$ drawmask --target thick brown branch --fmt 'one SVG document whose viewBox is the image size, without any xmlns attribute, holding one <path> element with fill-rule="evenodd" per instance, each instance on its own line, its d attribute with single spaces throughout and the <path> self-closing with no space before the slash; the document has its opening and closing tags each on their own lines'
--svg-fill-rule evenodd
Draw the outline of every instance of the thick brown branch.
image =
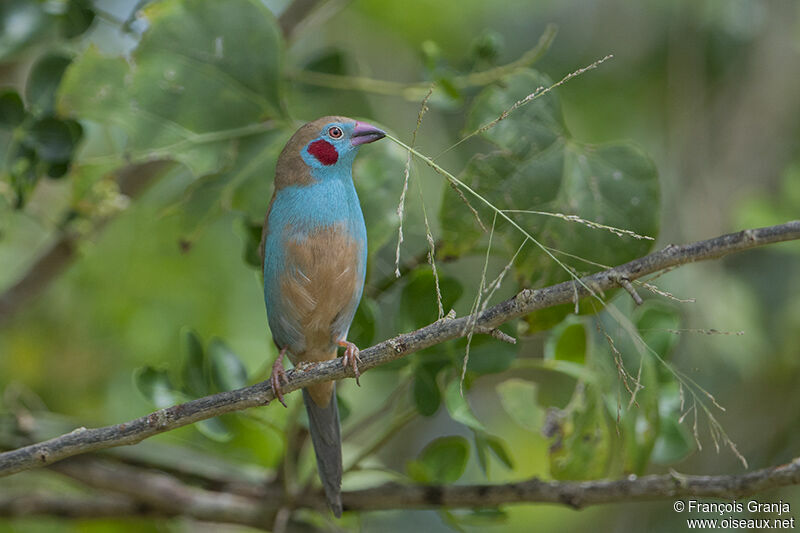
<svg viewBox="0 0 800 533">
<path fill-rule="evenodd" d="M 533 479 L 516 483 L 442 486 L 389 484 L 364 490 L 343 492 L 344 510 L 357 511 L 415 508 L 460 508 L 491 507 L 524 503 L 554 503 L 576 508 L 602 504 L 686 498 L 707 498 L 732 499 L 755 495 L 766 490 L 800 484 L 800 457 L 787 464 L 763 469 L 740 475 L 706 476 L 690 476 L 677 473 L 612 480 L 562 482 Z M 259 527 L 267 527 L 276 510 L 286 505 L 296 508 L 325 509 L 322 494 L 308 494 L 286 503 L 280 490 L 272 493 L 262 485 L 254 486 L 247 496 L 228 492 L 210 491 L 189 486 L 169 475 L 118 464 L 107 464 L 102 460 L 69 460 L 54 468 L 94 488 L 104 490 L 104 495 L 91 498 L 69 498 L 33 494 L 0 497 L 0 517 L 48 515 L 78 518 L 125 516 L 187 516 L 198 520 L 243 524 Z"/>
<path fill-rule="evenodd" d="M 229 492 L 211 491 L 187 485 L 175 477 L 158 471 L 128 466 L 117 462 L 86 458 L 78 458 L 55 465 L 53 469 L 97 489 L 101 489 L 105 493 L 112 492 L 131 498 L 145 505 L 147 509 L 167 515 L 183 515 L 206 521 L 233 523 L 262 528 L 268 527 L 274 521 L 275 503 L 265 503 L 269 501 L 276 502 L 276 495 L 268 495 L 261 491 L 259 497 L 249 497 Z"/>
<path fill-rule="evenodd" d="M 555 503 L 577 508 L 598 504 L 679 498 L 683 497 L 732 499 L 750 495 L 774 488 L 800 484 L 800 457 L 785 465 L 767 468 L 741 475 L 695 476 L 676 474 L 639 477 L 633 476 L 624 479 L 574 482 L 544 481 L 536 478 L 518 483 L 474 485 L 430 486 L 407 486 L 395 484 L 343 493 L 344 510 L 367 510 L 427 507 L 431 508 L 448 507 L 453 508 L 490 507 L 513 503 Z"/>
<path fill-rule="evenodd" d="M 572 302 L 576 292 L 582 297 L 589 295 L 588 287 L 595 291 L 603 291 L 616 287 L 621 276 L 631 281 L 666 268 L 702 260 L 717 258 L 727 254 L 778 242 L 800 239 L 800 220 L 780 225 L 744 231 L 681 246 L 670 245 L 659 251 L 617 267 L 584 277 L 581 287 L 570 281 L 541 289 L 526 289 L 509 299 L 485 310 L 476 317 L 468 316 L 455 319 L 441 320 L 412 332 L 399 335 L 362 351 L 360 367 L 362 372 L 417 351 L 453 339 L 465 336 L 471 324 L 484 328 L 492 328 L 537 310 Z M 0 477 L 38 466 L 47 465 L 74 455 L 121 445 L 134 444 L 154 435 L 222 414 L 266 404 L 275 397 L 267 381 L 249 387 L 202 398 L 158 411 L 126 423 L 94 429 L 82 428 L 53 439 L 0 454 Z M 302 365 L 288 372 L 289 382 L 283 389 L 284 394 L 315 383 L 353 376 L 352 368 L 347 368 L 337 359 L 314 365 Z"/>
<path fill-rule="evenodd" d="M 0 517 L 6 517 L 13 518 L 17 517 L 50 516 L 74 519 L 86 519 L 140 517 L 177 516 L 176 514 L 168 515 L 149 508 L 132 499 L 123 497 L 96 496 L 68 496 L 47 492 L 38 492 L 15 495 L 0 495 Z"/>
</svg>

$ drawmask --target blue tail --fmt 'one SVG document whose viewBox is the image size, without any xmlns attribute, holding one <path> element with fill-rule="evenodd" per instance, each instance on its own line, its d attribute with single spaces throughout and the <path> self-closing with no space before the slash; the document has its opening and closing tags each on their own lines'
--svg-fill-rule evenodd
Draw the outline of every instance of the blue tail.
<svg viewBox="0 0 800 533">
<path fill-rule="evenodd" d="M 316 455 L 318 470 L 329 506 L 336 517 L 340 517 L 342 512 L 341 494 L 342 464 L 342 454 L 339 416 L 334 386 L 329 404 L 324 408 L 317 405 L 307 391 L 303 388 L 303 397 L 309 420 L 309 429 Z"/>
</svg>

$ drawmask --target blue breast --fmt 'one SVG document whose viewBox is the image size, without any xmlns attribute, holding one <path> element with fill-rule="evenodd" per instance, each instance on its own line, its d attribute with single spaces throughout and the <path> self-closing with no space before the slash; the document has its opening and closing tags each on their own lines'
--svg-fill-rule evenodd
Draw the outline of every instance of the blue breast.
<svg viewBox="0 0 800 533">
<path fill-rule="evenodd" d="M 280 293 L 279 278 L 286 270 L 286 242 L 290 239 L 301 242 L 313 231 L 326 227 L 336 225 L 343 227 L 350 237 L 360 244 L 359 256 L 355 259 L 361 282 L 348 314 L 351 320 L 360 299 L 366 270 L 367 252 L 367 237 L 364 219 L 348 165 L 347 169 L 327 168 L 324 176 L 312 174 L 315 183 L 303 186 L 287 186 L 277 192 L 268 218 L 269 232 L 266 237 L 264 251 L 264 295 L 272 336 L 278 346 L 303 346 L 302 331 L 282 322 L 279 317 L 285 314 L 282 309 L 283 302 Z M 345 327 L 349 328 L 349 320 Z"/>
</svg>

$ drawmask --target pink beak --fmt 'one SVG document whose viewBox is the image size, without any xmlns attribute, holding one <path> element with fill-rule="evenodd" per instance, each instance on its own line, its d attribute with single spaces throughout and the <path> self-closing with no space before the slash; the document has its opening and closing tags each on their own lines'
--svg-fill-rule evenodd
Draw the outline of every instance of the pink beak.
<svg viewBox="0 0 800 533">
<path fill-rule="evenodd" d="M 351 145 L 356 146 L 373 142 L 385 137 L 385 132 L 378 128 L 367 123 L 356 122 L 351 137 Z"/>
</svg>

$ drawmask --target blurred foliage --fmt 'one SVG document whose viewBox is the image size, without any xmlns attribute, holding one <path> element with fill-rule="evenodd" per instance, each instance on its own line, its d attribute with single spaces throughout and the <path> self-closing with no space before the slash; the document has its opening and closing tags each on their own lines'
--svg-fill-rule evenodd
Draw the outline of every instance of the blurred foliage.
<svg viewBox="0 0 800 533">
<path fill-rule="evenodd" d="M 780 119 L 748 100 L 749 114 L 737 115 L 744 55 L 778 47 L 785 66 L 797 55 L 765 40 L 785 14 L 763 2 L 646 2 L 636 9 L 618 2 L 510 3 L 504 11 L 478 0 L 450 3 L 356 1 L 286 41 L 276 18 L 285 3 L 254 0 L 160 0 L 132 5 L 114 0 L 5 1 L 0 6 L 0 284 L 9 287 L 50 244 L 64 235 L 81 237 L 75 263 L 35 302 L 0 327 L 0 446 L 14 429 L 13 415 L 29 411 L 39 425 L 37 438 L 64 431 L 48 411 L 107 424 L 267 378 L 273 356 L 261 300 L 258 248 L 276 157 L 298 124 L 327 113 L 366 117 L 404 139 L 416 124 L 423 86 L 436 84 L 416 145 L 493 205 L 493 209 L 412 161 L 400 261 L 404 276 L 393 275 L 405 152 L 387 140 L 362 149 L 353 170 L 367 225 L 369 248 L 367 288 L 349 335 L 360 347 L 437 320 L 452 309 L 459 315 L 532 286 L 545 286 L 645 255 L 654 242 L 608 231 L 608 227 L 675 242 L 707 237 L 733 229 L 784 222 L 800 213 L 800 130 L 766 127 Z M 381 445 L 345 476 L 345 489 L 367 471 L 371 482 L 444 483 L 519 480 L 535 475 L 555 479 L 611 478 L 677 469 L 716 471 L 737 461 L 698 448 L 705 439 L 726 447 L 728 432 L 757 466 L 788 460 L 798 444 L 797 436 L 780 430 L 798 422 L 785 402 L 797 379 L 800 314 L 796 247 L 784 246 L 708 266 L 709 278 L 677 273 L 654 283 L 698 297 L 696 307 L 654 292 L 635 310 L 625 293 L 553 308 L 503 326 L 518 341 L 515 346 L 484 335 L 446 343 L 371 371 L 358 390 L 345 381 L 337 388 L 345 435 L 369 423 L 370 438 L 345 440 L 345 458 L 377 441 Z M 224 468 L 267 476 L 294 460 L 299 484 L 316 476 L 295 393 L 286 410 L 274 406 L 207 420 L 164 436 L 173 456 L 200 454 L 225 460 Z M 614 513 L 572 515 L 542 506 L 411 515 L 428 530 L 480 528 L 525 531 L 533 520 L 545 529 L 613 523 Z M 154 160 L 171 162 L 139 197 L 122 197 L 121 171 Z M 561 21 L 562 35 L 540 64 L 505 65 L 533 49 L 545 20 Z M 800 102 L 779 89 L 782 78 L 756 73 L 752 94 L 782 94 L 788 109 Z M 619 57 L 551 91 L 530 96 L 610 51 Z M 754 116 L 763 118 L 766 140 L 743 149 L 731 132 L 749 130 Z M 388 530 L 399 526 L 393 513 L 365 514 L 363 528 Z M 767 426 L 748 398 L 760 393 L 775 409 Z M 70 525 L 32 522 L 29 531 L 70 531 Z M 112 520 L 94 525 L 95 530 L 143 529 Z M 299 72 L 331 75 L 320 82 L 297 82 Z M 427 262 L 429 239 L 436 245 L 437 278 Z M 286 456 L 287 433 L 299 432 L 298 450 Z M 748 329 L 745 340 L 721 335 L 723 329 Z M 730 417 L 715 409 L 716 398 L 727 400 Z M 762 166 L 736 159 L 747 149 Z M 177 530 L 181 525 L 148 525 L 144 528 Z M 775 175 L 764 187 L 754 178 Z M 17 531 L 10 520 L 0 530 Z"/>
</svg>

